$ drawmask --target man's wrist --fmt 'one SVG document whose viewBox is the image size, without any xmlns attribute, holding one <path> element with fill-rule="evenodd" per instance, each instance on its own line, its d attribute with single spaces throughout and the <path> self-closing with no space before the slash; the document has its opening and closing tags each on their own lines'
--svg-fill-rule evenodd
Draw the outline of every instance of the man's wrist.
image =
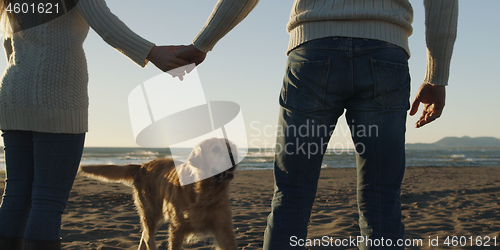
<svg viewBox="0 0 500 250">
<path fill-rule="evenodd" d="M 428 82 L 424 82 L 425 85 L 429 85 L 433 87 L 443 87 L 443 88 L 447 86 L 448 85 L 443 85 L 435 84 Z"/>
<path fill-rule="evenodd" d="M 191 46 L 194 52 L 198 55 L 206 54 L 207 53 L 199 49 L 193 44 L 191 44 Z"/>
<path fill-rule="evenodd" d="M 157 46 L 155 45 L 153 45 L 150 50 L 146 58 L 149 62 L 150 61 L 153 60 L 150 58 L 154 56 L 153 54 L 153 50 L 155 50 Z"/>
</svg>

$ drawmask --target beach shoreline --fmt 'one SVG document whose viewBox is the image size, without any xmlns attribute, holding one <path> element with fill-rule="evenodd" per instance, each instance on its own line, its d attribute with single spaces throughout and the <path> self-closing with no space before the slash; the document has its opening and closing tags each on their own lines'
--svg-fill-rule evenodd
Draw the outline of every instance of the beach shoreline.
<svg viewBox="0 0 500 250">
<path fill-rule="evenodd" d="M 402 187 L 402 199 L 403 221 L 406 227 L 405 239 L 422 239 L 422 246 L 409 246 L 405 249 L 447 249 L 445 241 L 448 236 L 451 243 L 461 244 L 452 240 L 452 236 L 466 237 L 466 243 L 459 249 L 477 249 L 477 237 L 490 237 L 489 245 L 493 246 L 493 237 L 496 237 L 496 245 L 500 246 L 500 216 L 498 212 L 500 192 L 500 167 L 408 167 L 406 172 Z M 132 199 L 132 189 L 120 183 L 106 183 L 78 175 L 73 186 L 67 208 L 63 216 L 62 236 L 63 240 L 63 249 L 137 249 L 140 237 L 140 223 Z M 340 240 L 358 236 L 356 194 L 356 169 L 351 168 L 323 169 L 319 180 L 318 191 L 310 222 L 308 239 L 332 239 Z M 269 213 L 273 187 L 273 178 L 271 170 L 251 171 L 240 171 L 236 175 L 231 186 L 231 200 L 234 229 L 240 249 L 261 249 L 267 217 Z M 168 227 L 166 222 L 160 229 L 157 235 L 157 243 L 160 249 L 167 249 Z M 184 245 L 184 249 L 213 249 L 210 240 Z M 332 249 L 324 242 L 309 249 Z M 429 246 L 437 236 L 439 246 Z M 336 247 L 334 249 L 357 249 L 351 246 Z M 3 177 L 0 177 L 0 192 L 3 192 Z"/>
</svg>

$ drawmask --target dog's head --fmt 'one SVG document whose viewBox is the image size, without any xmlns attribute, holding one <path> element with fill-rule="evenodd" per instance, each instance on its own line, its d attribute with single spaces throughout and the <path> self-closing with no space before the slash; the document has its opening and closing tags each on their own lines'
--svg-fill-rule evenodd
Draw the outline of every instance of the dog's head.
<svg viewBox="0 0 500 250">
<path fill-rule="evenodd" d="M 220 182 L 225 181 L 229 181 L 233 179 L 234 177 L 234 170 L 235 172 L 237 166 L 236 161 L 238 160 L 237 158 L 238 156 L 236 150 L 237 152 L 236 146 L 235 146 L 228 141 L 227 140 L 225 144 L 231 163 L 231 167 L 228 169 L 214 176 L 212 180 Z M 235 151 L 233 154 L 233 150 Z"/>
<path fill-rule="evenodd" d="M 191 153 L 187 161 L 187 163 L 193 167 L 198 169 L 201 179 L 206 179 L 202 176 L 209 177 L 214 181 L 219 182 L 229 181 L 233 179 L 238 155 L 236 146 L 228 140 L 220 138 L 212 138 L 204 141 L 197 145 Z"/>
</svg>

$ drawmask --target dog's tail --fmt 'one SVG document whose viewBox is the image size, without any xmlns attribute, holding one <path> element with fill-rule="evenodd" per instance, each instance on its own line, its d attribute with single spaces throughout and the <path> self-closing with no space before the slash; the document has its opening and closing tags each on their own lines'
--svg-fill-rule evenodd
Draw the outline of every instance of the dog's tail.
<svg viewBox="0 0 500 250">
<path fill-rule="evenodd" d="M 128 185 L 132 185 L 134 180 L 134 176 L 140 169 L 141 165 L 131 164 L 129 165 L 124 165 L 120 166 L 116 165 L 94 165 L 80 166 L 80 172 L 87 176 L 92 178 L 110 182 L 121 182 Z"/>
</svg>

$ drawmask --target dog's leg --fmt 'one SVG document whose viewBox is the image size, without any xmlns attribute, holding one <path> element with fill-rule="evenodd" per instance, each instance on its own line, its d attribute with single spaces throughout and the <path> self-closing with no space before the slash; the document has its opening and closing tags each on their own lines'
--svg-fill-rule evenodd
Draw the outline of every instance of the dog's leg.
<svg viewBox="0 0 500 250">
<path fill-rule="evenodd" d="M 154 241 L 152 247 L 149 246 L 151 246 L 149 242 L 150 240 L 149 234 L 148 230 L 143 230 L 143 231 L 141 239 L 138 250 L 157 250 L 156 245 L 155 247 Z"/>
<path fill-rule="evenodd" d="M 219 249 L 224 250 L 237 250 L 237 244 L 233 230 L 231 226 L 231 224 L 227 225 L 225 225 L 214 230 L 214 235 L 218 245 Z"/>
<path fill-rule="evenodd" d="M 175 226 L 171 224 L 169 226 L 169 250 L 180 250 L 182 246 L 184 240 L 185 234 L 184 230 L 179 226 Z"/>
<path fill-rule="evenodd" d="M 212 227 L 212 231 L 214 234 L 216 241 L 218 245 L 218 249 L 225 250 L 237 250 L 237 244 L 232 226 L 232 217 L 230 209 L 220 209 L 217 214 L 216 220 Z"/>
<path fill-rule="evenodd" d="M 141 223 L 143 231 L 142 234 L 141 241 L 139 246 L 139 250 L 157 250 L 156 244 L 155 241 L 155 235 L 159 227 L 158 224 L 160 224 L 161 220 L 154 220 L 154 218 L 149 217 L 145 216 L 141 216 Z"/>
<path fill-rule="evenodd" d="M 154 233 L 152 237 L 151 238 L 150 227 L 148 226 L 148 222 L 145 215 L 144 214 L 144 210 L 140 207 L 138 206 L 139 213 L 140 217 L 142 232 L 142 234 L 138 250 L 155 250 L 157 249 L 154 241 Z M 153 242 L 150 241 L 152 240 Z"/>
<path fill-rule="evenodd" d="M 140 216 L 141 224 L 143 232 L 142 234 L 141 241 L 139 246 L 139 250 L 157 250 L 155 239 L 155 235 L 158 229 L 163 221 L 163 215 L 160 208 L 157 207 L 158 203 L 153 200 L 153 199 L 158 197 L 149 197 L 143 192 L 134 192 L 135 196 L 137 208 Z"/>
</svg>

